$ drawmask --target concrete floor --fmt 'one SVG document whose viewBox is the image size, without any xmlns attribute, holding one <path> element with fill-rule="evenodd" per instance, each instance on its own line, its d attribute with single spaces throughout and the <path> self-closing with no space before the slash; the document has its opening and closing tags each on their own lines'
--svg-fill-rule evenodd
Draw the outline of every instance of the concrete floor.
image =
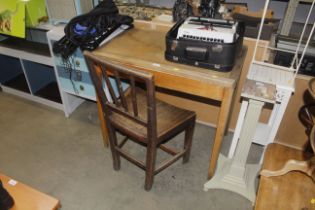
<svg viewBox="0 0 315 210">
<path fill-rule="evenodd" d="M 63 210 L 85 210 L 89 209 L 98 210 L 161 210 L 189 210 L 193 209 L 200 210 L 248 210 L 253 208 L 249 201 L 237 194 L 222 190 L 215 190 L 203 191 L 203 185 L 206 181 L 207 170 L 209 161 L 209 154 L 215 129 L 200 124 L 196 126 L 190 162 L 184 165 L 179 161 L 168 168 L 155 177 L 155 181 L 151 191 L 147 192 L 143 189 L 144 179 L 144 172 L 123 159 L 121 168 L 118 172 L 113 170 L 111 157 L 109 149 L 105 149 L 103 146 L 97 112 L 96 103 L 86 102 L 77 109 L 69 119 L 65 118 L 63 112 L 7 94 L 0 92 L 0 172 L 12 177 L 41 191 L 60 199 Z M 252 146 L 249 162 L 257 162 L 261 153 L 261 147 Z M 223 143 L 222 152 L 226 153 L 232 135 L 228 135 Z M 175 141 L 175 146 L 182 142 L 182 136 L 178 136 Z M 128 145 L 135 151 L 135 145 Z M 165 157 L 161 155 L 159 159 Z"/>
</svg>

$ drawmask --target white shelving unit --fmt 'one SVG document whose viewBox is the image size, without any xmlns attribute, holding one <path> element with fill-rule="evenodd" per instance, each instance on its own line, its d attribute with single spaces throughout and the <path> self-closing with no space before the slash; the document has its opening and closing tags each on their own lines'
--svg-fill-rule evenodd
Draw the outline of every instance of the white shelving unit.
<svg viewBox="0 0 315 210">
<path fill-rule="evenodd" d="M 60 25 L 55 27 L 47 33 L 48 42 L 50 47 L 51 54 L 53 58 L 53 62 L 54 68 L 56 73 L 57 81 L 63 102 L 64 110 L 66 118 L 81 104 L 87 99 L 89 100 L 96 101 L 96 94 L 94 86 L 90 77 L 89 71 L 82 52 L 79 48 L 66 60 L 71 63 L 70 69 L 65 64 L 60 54 L 55 54 L 52 49 L 53 49 L 53 43 L 61 39 L 64 35 L 64 25 Z M 110 40 L 124 31 L 125 30 L 117 30 L 109 36 L 100 44 L 103 44 Z M 127 89 L 128 84 L 123 83 L 123 89 Z M 106 92 L 108 91 L 105 84 L 104 88 Z M 110 79 L 112 82 L 116 82 L 114 80 Z M 118 89 L 113 91 L 118 92 Z"/>
<path fill-rule="evenodd" d="M 96 101 L 94 86 L 90 82 L 90 84 L 83 83 L 76 80 L 82 80 L 82 75 L 89 78 L 89 74 L 87 71 L 87 67 L 84 72 L 83 72 L 81 67 L 85 65 L 85 61 L 83 57 L 78 57 L 75 55 L 73 55 L 74 65 L 73 63 L 75 69 L 72 69 L 74 75 L 81 75 L 79 79 L 70 79 L 68 74 L 61 61 L 60 57 L 59 57 L 53 53 L 53 43 L 61 39 L 64 35 L 64 25 L 60 25 L 56 26 L 51 30 L 47 34 L 48 41 L 50 52 L 53 58 L 53 63 L 54 69 L 57 79 L 57 81 L 63 103 L 63 109 L 66 117 L 69 117 L 72 112 L 87 99 L 89 100 Z M 80 51 L 78 48 L 75 54 L 76 54 Z M 87 90 L 91 90 L 88 95 Z"/>
<path fill-rule="evenodd" d="M 0 54 L 18 58 L 31 61 L 34 62 L 39 63 L 50 66 L 53 66 L 53 62 L 51 57 L 48 55 L 37 54 L 23 50 L 14 49 L 6 46 L 1 46 L 0 44 Z"/>
<path fill-rule="evenodd" d="M 20 40 L 9 38 L 0 42 L 0 64 L 1 68 L 0 73 L 0 84 L 3 91 L 12 94 L 43 104 L 47 105 L 60 110 L 64 110 L 64 109 L 56 79 L 55 73 L 53 67 L 53 61 L 50 55 L 48 47 L 42 44 L 34 43 L 24 40 Z"/>
</svg>

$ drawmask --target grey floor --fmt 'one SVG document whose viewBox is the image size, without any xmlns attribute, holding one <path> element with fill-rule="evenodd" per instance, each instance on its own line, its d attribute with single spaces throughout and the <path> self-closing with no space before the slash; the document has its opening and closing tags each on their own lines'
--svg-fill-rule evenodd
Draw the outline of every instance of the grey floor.
<svg viewBox="0 0 315 210">
<path fill-rule="evenodd" d="M 200 210 L 247 210 L 252 209 L 251 203 L 240 195 L 222 190 L 215 190 L 203 191 L 203 185 L 206 181 L 206 177 L 209 160 L 209 152 L 211 148 L 214 133 L 214 129 L 199 124 L 196 126 L 190 162 L 184 165 L 179 161 L 156 176 L 152 190 L 148 192 L 143 190 L 144 172 L 128 162 L 122 160 L 121 170 L 117 172 L 112 169 L 112 162 L 109 149 L 103 147 L 96 106 L 94 102 L 84 102 L 67 120 L 62 112 L 42 105 L 0 92 L 0 172 L 10 176 L 39 190 L 60 199 L 63 210 L 86 210 L 90 209 L 97 210 L 156 210 L 160 209 L 169 210 L 189 210 L 193 209 Z M 248 162 L 257 162 L 261 153 L 261 148 L 257 146 L 252 146 Z M 223 143 L 222 152 L 226 153 L 232 136 L 228 135 Z M 181 144 L 182 136 L 178 136 L 175 141 L 175 146 Z M 137 148 L 133 145 L 127 145 L 135 152 Z M 165 157 L 159 154 L 159 160 Z"/>
</svg>

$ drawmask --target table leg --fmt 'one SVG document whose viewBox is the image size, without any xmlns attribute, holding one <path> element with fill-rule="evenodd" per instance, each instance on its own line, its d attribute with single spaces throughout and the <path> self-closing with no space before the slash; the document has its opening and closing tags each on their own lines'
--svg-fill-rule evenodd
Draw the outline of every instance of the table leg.
<svg viewBox="0 0 315 210">
<path fill-rule="evenodd" d="M 228 158 L 231 159 L 233 158 L 236 148 L 240 136 L 241 130 L 242 129 L 245 117 L 248 107 L 248 102 L 247 100 L 243 100 L 241 106 L 239 113 L 239 114 L 233 137 L 230 147 L 228 155 Z"/>
<path fill-rule="evenodd" d="M 109 146 L 109 142 L 108 131 L 106 125 L 106 120 L 105 122 L 104 114 L 101 107 L 100 101 L 97 97 L 97 102 L 99 121 L 100 120 L 102 134 L 103 138 L 104 146 L 107 147 Z"/>
<path fill-rule="evenodd" d="M 233 112 L 232 108 L 233 108 L 232 106 L 234 105 L 231 105 L 235 103 L 233 103 L 235 100 L 237 95 L 237 91 L 233 91 L 231 102 L 229 110 L 229 112 L 227 120 L 226 125 L 229 125 L 231 121 L 232 115 L 232 110 Z M 229 131 L 229 126 L 225 126 L 225 131 L 224 135 L 227 135 Z M 239 87 L 237 85 L 237 88 L 235 90 Z"/>
<path fill-rule="evenodd" d="M 106 123 L 104 116 L 104 113 L 102 109 L 101 102 L 97 96 L 96 100 L 98 109 L 98 114 L 101 126 L 101 129 L 103 138 L 104 146 L 107 147 L 109 146 L 109 137 L 107 128 Z M 96 71 L 98 75 L 98 77 L 102 77 L 101 69 L 98 65 L 96 68 Z"/>
<path fill-rule="evenodd" d="M 217 122 L 217 127 L 214 141 L 211 154 L 210 160 L 210 164 L 208 170 L 208 179 L 211 179 L 214 174 L 216 167 L 216 165 L 220 151 L 222 140 L 224 136 L 225 132 L 225 129 L 227 125 L 228 118 L 230 113 L 230 109 L 233 95 L 233 89 L 231 88 L 225 88 L 222 99 L 221 106 L 218 119 Z"/>
</svg>

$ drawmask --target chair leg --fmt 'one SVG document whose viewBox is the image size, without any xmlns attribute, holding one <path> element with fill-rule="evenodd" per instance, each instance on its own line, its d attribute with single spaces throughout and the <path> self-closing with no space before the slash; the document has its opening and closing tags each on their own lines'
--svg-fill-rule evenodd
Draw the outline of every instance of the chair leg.
<svg viewBox="0 0 315 210">
<path fill-rule="evenodd" d="M 116 149 L 117 145 L 118 145 L 117 140 L 116 133 L 113 127 L 109 125 L 108 127 L 109 133 L 110 146 L 112 154 L 113 160 L 113 166 L 114 170 L 118 171 L 120 168 L 120 156 Z"/>
<path fill-rule="evenodd" d="M 189 161 L 191 148 L 192 146 L 192 142 L 194 130 L 195 124 L 195 118 L 193 118 L 193 119 L 186 129 L 185 131 L 185 135 L 184 150 L 186 150 L 186 151 L 183 157 L 183 163 L 187 163 Z"/>
<path fill-rule="evenodd" d="M 155 143 L 152 142 L 148 144 L 147 150 L 146 165 L 146 169 L 145 173 L 146 173 L 145 181 L 145 185 L 144 187 L 146 191 L 152 190 L 151 189 L 153 184 L 154 178 L 155 163 L 156 159 L 157 148 L 155 144 Z"/>
</svg>

